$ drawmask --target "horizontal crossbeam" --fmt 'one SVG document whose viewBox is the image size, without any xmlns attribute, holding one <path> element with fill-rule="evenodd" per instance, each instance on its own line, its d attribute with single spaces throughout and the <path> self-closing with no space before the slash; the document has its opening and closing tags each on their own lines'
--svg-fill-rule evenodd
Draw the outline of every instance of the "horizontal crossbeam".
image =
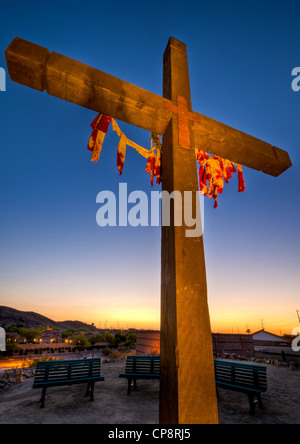
<svg viewBox="0 0 300 444">
<path fill-rule="evenodd" d="M 231 161 L 276 177 L 292 166 L 289 154 L 283 150 L 252 136 L 200 114 L 193 112 L 197 117 L 194 122 L 194 142 L 196 147 L 200 147 L 207 152 L 231 160 Z"/>
<path fill-rule="evenodd" d="M 158 134 L 163 134 L 168 123 L 172 117 L 172 113 L 164 108 L 165 100 L 161 97 L 108 74 L 55 52 L 50 53 L 47 49 L 21 39 L 15 38 L 5 52 L 8 71 L 12 81 L 42 91 L 46 90 L 48 94 L 120 120 Z"/>
<path fill-rule="evenodd" d="M 55 52 L 50 53 L 48 49 L 42 47 L 19 38 L 15 38 L 5 52 L 8 71 L 12 81 L 41 91 L 45 90 L 51 95 L 101 113 L 108 115 L 117 119 L 158 134 L 163 135 L 171 118 L 182 119 L 176 108 L 178 104 L 108 74 Z M 292 165 L 288 153 L 267 143 L 198 113 L 189 110 L 187 118 L 193 125 L 195 147 L 273 176 L 278 176 Z M 187 148 L 189 144 L 189 138 L 185 137 L 187 145 L 182 148 Z"/>
</svg>

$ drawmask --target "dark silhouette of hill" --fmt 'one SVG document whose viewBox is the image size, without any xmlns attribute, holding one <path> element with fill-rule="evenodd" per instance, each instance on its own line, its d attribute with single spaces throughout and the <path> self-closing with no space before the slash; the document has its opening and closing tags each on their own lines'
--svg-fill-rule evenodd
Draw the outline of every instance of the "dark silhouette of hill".
<svg viewBox="0 0 300 444">
<path fill-rule="evenodd" d="M 49 327 L 61 330 L 65 330 L 68 328 L 79 329 L 83 329 L 88 328 L 92 330 L 97 331 L 95 327 L 80 321 L 68 321 L 58 322 L 37 313 L 33 312 L 27 312 L 18 310 L 8 307 L 4 306 L 0 306 L 0 326 L 4 327 L 8 327 L 12 325 L 21 324 L 28 328 Z"/>
</svg>

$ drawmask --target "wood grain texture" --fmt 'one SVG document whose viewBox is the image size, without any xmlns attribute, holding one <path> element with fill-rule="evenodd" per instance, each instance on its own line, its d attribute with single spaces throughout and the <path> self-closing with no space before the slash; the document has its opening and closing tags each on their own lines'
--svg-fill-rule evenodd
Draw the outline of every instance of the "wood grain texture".
<svg viewBox="0 0 300 444">
<path fill-rule="evenodd" d="M 44 91 L 46 87 L 45 74 L 45 68 L 50 54 L 49 50 L 38 45 L 26 41 L 17 37 L 16 37 L 5 51 L 7 67 L 11 80 L 17 83 L 30 87 L 39 91 Z"/>
<path fill-rule="evenodd" d="M 172 115 L 172 113 L 165 110 L 163 98 L 143 89 L 105 73 L 64 56 L 57 53 L 52 53 L 48 61 L 46 68 L 47 90 L 49 94 L 118 119 L 149 131 L 153 131 L 162 135 Z"/>
<path fill-rule="evenodd" d="M 170 226 L 162 227 L 161 311 L 161 351 L 160 424 L 213 424 L 218 422 L 218 418 L 214 370 L 212 341 L 207 297 L 206 276 L 203 237 L 189 238 L 185 236 L 186 226 L 174 226 L 174 218 Z M 184 191 L 192 191 L 194 195 L 194 208 L 198 186 L 197 172 L 194 151 L 182 148 L 179 144 L 178 114 L 174 114 L 172 120 L 168 126 L 163 138 L 163 152 L 162 163 L 163 175 L 162 188 L 170 193 L 177 189 L 183 196 Z M 164 57 L 164 95 L 176 104 L 178 95 L 185 97 L 190 109 L 191 102 L 186 49 L 184 44 L 170 38 Z M 191 142 L 193 142 L 193 133 L 190 127 Z"/>
<path fill-rule="evenodd" d="M 209 153 L 214 154 L 240 164 L 276 177 L 282 173 L 292 165 L 290 158 L 287 152 L 261 140 L 198 113 L 194 112 L 197 119 L 194 119 L 194 140 L 195 146 Z"/>
<path fill-rule="evenodd" d="M 16 37 L 9 46 L 5 52 L 8 70 L 11 80 L 40 91 L 46 90 L 51 95 L 98 112 L 158 134 L 163 135 L 173 114 L 171 110 L 174 109 L 176 97 L 172 97 L 172 83 L 176 76 L 176 69 L 187 70 L 181 64 L 180 54 L 186 56 L 186 46 L 172 37 L 170 41 L 171 48 L 176 49 L 178 57 L 174 55 L 173 66 L 164 66 L 165 72 L 171 79 L 168 85 L 164 85 L 163 97 L 157 95 L 96 69 L 54 52 L 50 54 L 49 50 L 38 45 Z M 288 153 L 285 151 L 198 113 L 192 111 L 190 96 L 187 103 L 188 111 L 188 121 L 193 117 L 194 145 L 196 147 L 273 176 L 278 176 L 292 165 Z M 189 135 L 185 134 L 185 148 L 189 145 Z M 178 95 L 184 97 L 180 87 Z M 182 72 L 186 79 L 188 72 Z"/>
</svg>

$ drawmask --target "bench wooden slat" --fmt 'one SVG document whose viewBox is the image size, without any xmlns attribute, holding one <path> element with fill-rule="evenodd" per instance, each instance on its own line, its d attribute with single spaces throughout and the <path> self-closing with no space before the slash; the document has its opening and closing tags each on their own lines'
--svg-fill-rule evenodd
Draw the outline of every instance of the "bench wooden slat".
<svg viewBox="0 0 300 444">
<path fill-rule="evenodd" d="M 250 392 L 257 393 L 261 393 L 261 391 L 252 387 L 246 387 L 243 385 L 240 386 L 236 384 L 232 384 L 220 382 L 218 382 L 218 386 L 223 387 L 224 385 L 224 388 L 228 387 L 228 388 L 230 387 L 235 390 L 238 391 L 244 392 L 246 393 Z"/>
<path fill-rule="evenodd" d="M 103 376 L 102 378 L 83 378 L 76 380 L 72 381 L 60 380 L 48 381 L 43 383 L 43 382 L 35 384 L 35 387 L 32 388 L 42 388 L 47 387 L 54 386 L 71 385 L 75 383 L 85 383 L 92 382 L 103 381 L 104 380 Z"/>
</svg>

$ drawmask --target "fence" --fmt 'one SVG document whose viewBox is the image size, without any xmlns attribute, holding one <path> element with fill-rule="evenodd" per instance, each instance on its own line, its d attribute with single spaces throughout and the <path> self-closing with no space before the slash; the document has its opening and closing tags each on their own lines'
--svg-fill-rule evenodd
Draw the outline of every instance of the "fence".
<svg viewBox="0 0 300 444">
<path fill-rule="evenodd" d="M 254 342 L 251 335 L 236 334 L 218 334 L 212 333 L 213 350 L 215 355 L 220 357 L 224 354 L 234 354 L 242 356 L 254 356 Z M 136 351 L 136 355 L 143 355 L 160 354 L 160 332 L 157 331 L 146 330 L 137 332 Z"/>
</svg>

